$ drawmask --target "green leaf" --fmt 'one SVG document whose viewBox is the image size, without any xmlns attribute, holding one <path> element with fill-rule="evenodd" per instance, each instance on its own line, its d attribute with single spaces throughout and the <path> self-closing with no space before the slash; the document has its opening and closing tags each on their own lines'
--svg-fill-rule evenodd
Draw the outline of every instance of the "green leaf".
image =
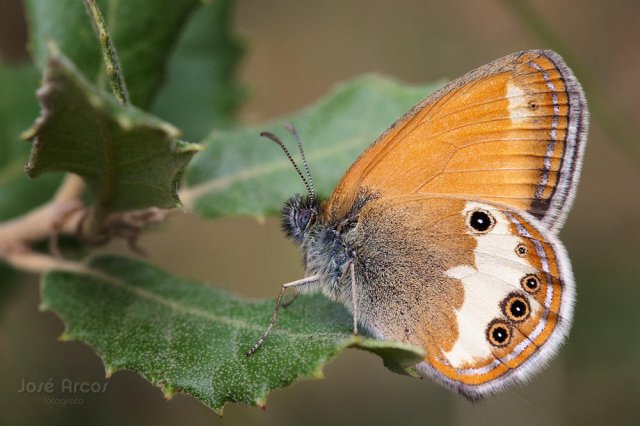
<svg viewBox="0 0 640 426">
<path fill-rule="evenodd" d="M 31 66 L 12 67 L 0 62 L 0 221 L 16 217 L 47 201 L 53 194 L 59 183 L 61 176 L 57 175 L 51 175 L 35 182 L 29 179 L 23 169 L 28 159 L 30 146 L 19 138 L 20 133 L 26 128 L 37 114 L 38 106 L 35 94 L 38 84 L 39 74 L 35 68 Z"/>
<path fill-rule="evenodd" d="M 108 375 L 122 369 L 134 370 L 161 389 L 168 398 L 178 392 L 191 394 L 221 414 L 225 401 L 264 406 L 268 392 L 304 378 L 321 378 L 323 366 L 347 347 L 361 348 L 384 355 L 386 364 L 393 366 L 416 364 L 425 354 L 416 348 L 402 343 L 379 341 L 352 335 L 349 315 L 343 307 L 320 296 L 302 296 L 290 307 L 281 311 L 279 322 L 261 349 L 249 358 L 245 354 L 265 329 L 271 318 L 274 301 L 251 301 L 195 282 L 173 277 L 150 265 L 129 259 L 114 257 L 104 257 L 93 260 L 85 273 L 54 271 L 44 276 L 41 292 L 43 307 L 55 310 L 67 324 L 62 340 L 79 340 L 91 345 L 102 359 Z"/>
<path fill-rule="evenodd" d="M 33 66 L 25 65 L 13 67 L 0 61 L 0 222 L 14 218 L 27 212 L 47 201 L 52 197 L 62 177 L 58 175 L 51 175 L 37 181 L 30 180 L 23 170 L 28 158 L 30 145 L 19 138 L 20 133 L 30 124 L 39 109 L 35 93 L 38 85 L 39 73 Z M 0 311 L 8 303 L 21 283 L 17 271 L 0 262 Z"/>
<path fill-rule="evenodd" d="M 189 14 L 200 4 L 199 0 L 103 0 L 98 2 L 103 13 L 118 52 L 133 104 L 144 107 L 149 105 L 156 90 L 162 81 L 167 59 Z M 26 0 L 26 10 L 30 25 L 30 46 L 36 63 L 42 68 L 47 65 L 47 40 L 53 40 L 71 59 L 86 76 L 93 81 L 99 81 L 104 84 L 104 66 L 102 62 L 99 44 L 93 31 L 83 0 Z"/>
<path fill-rule="evenodd" d="M 408 86 L 380 76 L 366 76 L 342 85 L 316 104 L 297 114 L 258 127 L 213 132 L 203 143 L 207 148 L 187 169 L 186 186 L 181 193 L 181 197 L 186 206 L 205 217 L 219 217 L 229 215 L 242 215 L 260 217 L 280 211 L 283 201 L 297 193 L 304 192 L 304 186 L 281 151 L 275 144 L 260 137 L 260 131 L 266 130 L 281 136 L 291 148 L 295 147 L 293 139 L 281 126 L 286 122 L 293 123 L 300 134 L 318 193 L 325 197 L 329 195 L 347 168 L 368 145 L 413 105 L 440 87 L 440 83 L 418 86 Z"/>
<path fill-rule="evenodd" d="M 170 208 L 179 205 L 176 190 L 180 173 L 194 154 L 200 149 L 198 145 L 177 141 L 178 131 L 170 125 L 133 107 L 123 107 L 110 95 L 96 89 L 87 83 L 71 63 L 59 53 L 52 52 L 42 86 L 38 93 L 41 105 L 41 115 L 26 136 L 33 140 L 33 147 L 27 171 L 30 176 L 35 177 L 45 172 L 60 171 L 75 173 L 83 178 L 97 201 L 97 205 L 105 211 L 122 211 L 151 207 Z"/>
<path fill-rule="evenodd" d="M 244 49 L 232 30 L 233 0 L 218 0 L 201 8 L 193 14 L 170 61 L 166 86 L 161 89 L 152 112 L 173 123 L 183 131 L 187 140 L 201 140 L 213 128 L 229 127 L 233 122 L 234 114 L 244 98 L 244 90 L 236 80 L 236 71 Z"/>
</svg>

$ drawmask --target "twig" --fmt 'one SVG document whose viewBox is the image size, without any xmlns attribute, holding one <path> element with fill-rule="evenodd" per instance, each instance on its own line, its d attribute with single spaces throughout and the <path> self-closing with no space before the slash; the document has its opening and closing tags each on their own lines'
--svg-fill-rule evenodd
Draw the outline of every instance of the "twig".
<svg viewBox="0 0 640 426">
<path fill-rule="evenodd" d="M 29 249 L 25 251 L 14 250 L 6 257 L 3 258 L 8 264 L 15 268 L 25 272 L 36 273 L 43 273 L 52 270 L 62 270 L 79 272 L 83 272 L 87 269 L 82 263 L 78 262 L 70 261 L 49 255 L 36 252 Z"/>
<path fill-rule="evenodd" d="M 0 222 L 0 262 L 4 261 L 15 268 L 28 272 L 44 272 L 51 269 L 76 270 L 85 269 L 82 264 L 65 260 L 61 258 L 57 245 L 58 235 L 73 235 L 83 244 L 95 246 L 105 244 L 115 238 L 121 238 L 127 241 L 131 249 L 139 253 L 143 252 L 137 243 L 140 232 L 147 225 L 163 222 L 170 211 L 154 208 L 112 213 L 107 216 L 99 233 L 88 236 L 84 235 L 88 224 L 84 223 L 91 211 L 81 202 L 81 196 L 85 186 L 83 180 L 77 175 L 68 174 L 55 195 L 49 202 L 17 218 L 4 222 Z M 33 251 L 31 244 L 49 238 L 50 248 L 53 256 Z"/>
<path fill-rule="evenodd" d="M 118 56 L 103 16 L 95 0 L 85 0 L 86 7 L 92 22 L 93 27 L 100 45 L 107 77 L 113 93 L 122 106 L 130 106 L 130 100 L 128 91 Z M 96 201 L 94 206 L 86 220 L 86 226 L 83 222 L 81 226 L 87 228 L 89 239 L 93 239 L 100 238 L 104 226 L 109 214 L 109 204 L 111 200 L 111 190 L 104 190 Z M 106 176 L 112 175 L 113 171 L 110 165 Z"/>
<path fill-rule="evenodd" d="M 129 93 L 126 85 L 121 66 L 115 47 L 112 41 L 102 14 L 95 0 L 85 0 L 86 6 L 92 21 L 94 29 L 100 43 L 107 76 L 112 90 L 115 96 L 122 105 L 126 106 L 130 105 Z"/>
<path fill-rule="evenodd" d="M 80 199 L 84 186 L 83 181 L 76 175 L 69 174 L 54 197 L 51 201 L 20 217 L 0 224 L 0 250 L 7 246 L 7 242 L 21 242 L 25 243 L 38 241 L 50 236 L 52 222 L 53 223 L 58 220 L 62 211 L 71 203 L 75 203 Z M 77 214 L 72 218 L 68 218 L 60 228 L 60 232 L 66 234 L 74 233 L 79 219 L 81 218 L 81 214 Z"/>
<path fill-rule="evenodd" d="M 55 231 L 61 234 L 74 234 L 84 211 L 81 205 L 80 198 L 85 185 L 79 176 L 68 174 L 52 200 L 28 213 L 15 219 L 0 223 L 0 259 L 17 268 L 29 272 L 43 272 L 50 269 L 68 269 L 77 264 L 51 256 L 34 252 L 29 244 L 48 238 Z"/>
</svg>

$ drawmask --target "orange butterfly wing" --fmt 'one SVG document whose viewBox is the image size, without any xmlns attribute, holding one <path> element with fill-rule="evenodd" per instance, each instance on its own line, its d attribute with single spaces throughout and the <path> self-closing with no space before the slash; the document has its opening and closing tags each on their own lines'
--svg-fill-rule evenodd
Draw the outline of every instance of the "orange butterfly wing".
<svg viewBox="0 0 640 426">
<path fill-rule="evenodd" d="M 549 229 L 556 231 L 561 227 L 574 196 L 584 149 L 588 122 L 586 103 L 581 86 L 559 55 L 550 51 L 529 51 L 512 54 L 480 68 L 454 81 L 421 102 L 396 122 L 356 160 L 335 189 L 325 210 L 331 218 L 340 218 L 348 211 L 358 194 L 365 189 L 383 197 L 413 194 L 443 194 L 476 198 L 499 202 L 534 215 Z"/>
<path fill-rule="evenodd" d="M 438 195 L 414 195 L 377 199 L 367 203 L 360 214 L 354 239 L 359 249 L 354 261 L 358 290 L 358 319 L 375 337 L 408 342 L 424 349 L 427 353 L 424 361 L 414 366 L 419 373 L 430 376 L 473 399 L 493 393 L 515 382 L 522 382 L 541 369 L 557 351 L 568 333 L 572 320 L 575 287 L 569 259 L 561 242 L 533 216 L 496 203 Z M 476 214 L 484 215 L 484 221 L 479 223 L 472 221 Z M 493 336 L 501 327 L 503 335 Z"/>
</svg>

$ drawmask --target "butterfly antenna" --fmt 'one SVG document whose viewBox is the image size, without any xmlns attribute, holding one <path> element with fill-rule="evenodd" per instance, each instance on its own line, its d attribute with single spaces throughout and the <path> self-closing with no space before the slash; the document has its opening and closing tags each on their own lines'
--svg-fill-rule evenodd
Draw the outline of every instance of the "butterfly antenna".
<svg viewBox="0 0 640 426">
<path fill-rule="evenodd" d="M 284 127 L 293 135 L 296 141 L 303 163 L 304 168 L 306 172 L 309 181 L 310 191 L 310 197 L 312 201 L 315 200 L 315 189 L 313 181 L 308 164 L 302 145 L 301 139 L 298 133 L 293 124 L 289 123 L 285 123 Z"/>
<path fill-rule="evenodd" d="M 302 180 L 311 198 L 314 198 L 314 191 L 312 187 L 307 180 L 294 160 L 289 151 L 284 144 L 278 137 L 273 134 L 269 132 L 264 131 L 260 133 L 260 136 L 267 138 L 279 145 Z"/>
</svg>

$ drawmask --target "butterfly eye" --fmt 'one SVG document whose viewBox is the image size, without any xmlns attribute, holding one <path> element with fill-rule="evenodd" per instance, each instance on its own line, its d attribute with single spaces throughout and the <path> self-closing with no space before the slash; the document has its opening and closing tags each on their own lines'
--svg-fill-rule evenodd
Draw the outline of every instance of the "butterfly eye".
<svg viewBox="0 0 640 426">
<path fill-rule="evenodd" d="M 511 293 L 501 304 L 502 310 L 505 316 L 510 320 L 516 322 L 521 322 L 525 320 L 529 317 L 530 313 L 530 307 L 528 302 L 525 296 L 517 293 Z"/>
<path fill-rule="evenodd" d="M 299 228 L 304 229 L 305 229 L 309 222 L 311 218 L 312 214 L 311 210 L 307 209 L 304 209 L 299 212 L 297 216 L 297 224 Z"/>
<path fill-rule="evenodd" d="M 529 293 L 532 294 L 536 293 L 540 287 L 540 279 L 535 275 L 531 274 L 525 276 L 521 281 L 521 285 L 524 290 Z"/>
<path fill-rule="evenodd" d="M 495 219 L 487 212 L 483 210 L 475 210 L 469 214 L 468 219 L 468 226 L 471 227 L 474 232 L 479 233 L 486 233 L 492 228 L 495 223 Z"/>
<path fill-rule="evenodd" d="M 519 257 L 523 257 L 526 256 L 527 252 L 527 247 L 523 244 L 518 244 L 515 251 L 516 253 Z"/>
<path fill-rule="evenodd" d="M 490 344 L 496 347 L 503 347 L 508 345 L 512 335 L 511 326 L 500 320 L 494 320 L 488 325 L 486 333 L 486 337 Z"/>
</svg>

